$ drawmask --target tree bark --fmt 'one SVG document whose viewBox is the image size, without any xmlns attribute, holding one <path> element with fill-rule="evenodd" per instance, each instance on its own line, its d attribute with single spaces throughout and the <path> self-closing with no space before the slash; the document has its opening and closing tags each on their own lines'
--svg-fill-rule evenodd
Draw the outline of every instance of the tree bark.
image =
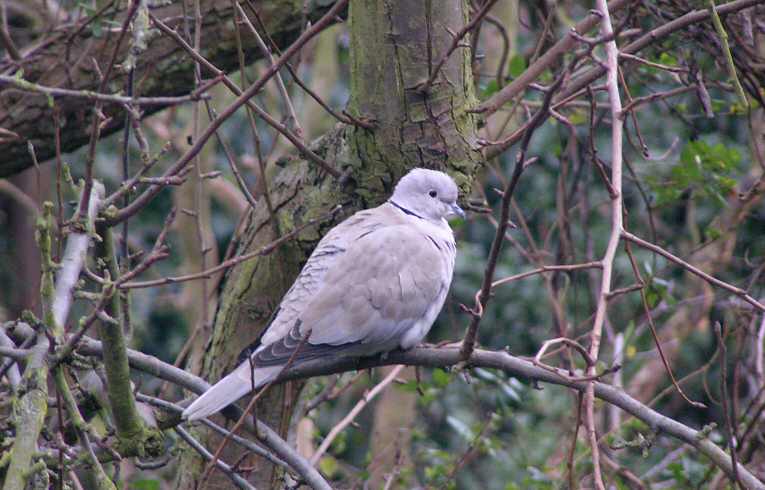
<svg viewBox="0 0 765 490">
<path fill-rule="evenodd" d="M 316 152 L 350 174 L 342 184 L 303 160 L 281 161 L 268 185 L 276 216 L 270 217 L 264 205 L 251 213 L 239 247 L 239 253 L 257 249 L 275 238 L 269 219 L 275 219 L 282 235 L 310 219 L 321 216 L 337 204 L 344 204 L 345 216 L 359 209 L 380 204 L 391 192 L 396 181 L 411 168 L 420 166 L 448 170 L 466 194 L 481 159 L 476 143 L 476 119 L 467 111 L 475 105 L 469 53 L 464 49 L 456 50 L 443 66 L 429 93 L 419 93 L 418 84 L 426 80 L 451 41 L 449 31 L 456 32 L 467 22 L 468 8 L 465 1 L 422 2 L 370 0 L 353 1 L 350 8 L 351 60 L 351 101 L 349 109 L 355 116 L 375 120 L 375 128 L 342 127 L 332 131 L 315 143 Z M 211 381 L 217 380 L 236 365 L 242 346 L 256 339 L 267 325 L 270 316 L 320 237 L 332 226 L 334 221 L 303 232 L 298 238 L 269 255 L 240 264 L 227 275 L 211 339 L 205 347 L 202 376 Z M 301 386 L 293 382 L 271 388 L 258 405 L 257 416 L 285 435 Z M 199 482 L 201 463 L 195 455 L 187 452 L 181 464 L 176 488 L 192 488 Z M 259 488 L 276 488 L 280 477 L 267 463 L 258 462 L 259 470 L 251 475 L 252 483 Z M 208 434 L 198 433 L 205 443 L 214 447 L 216 439 Z M 223 460 L 236 461 L 237 455 L 230 452 Z"/>
<path fill-rule="evenodd" d="M 54 138 L 57 116 L 60 128 L 62 152 L 71 152 L 89 142 L 93 113 L 93 101 L 85 98 L 54 98 L 52 105 L 46 96 L 8 87 L 0 91 L 0 164 L 0 178 L 11 175 L 33 165 L 28 149 L 28 141 L 34 145 L 38 160 L 42 162 L 55 156 Z M 36 46 L 22 53 L 24 58 L 18 62 L 7 59 L 0 61 L 0 73 L 7 75 L 23 74 L 24 80 L 47 86 L 83 91 L 97 91 L 100 82 L 98 71 L 104 71 L 112 57 L 119 34 L 119 26 L 113 30 L 103 23 L 108 19 L 121 26 L 127 9 L 107 10 L 102 18 L 85 26 L 80 22 L 61 27 L 39 40 Z M 145 34 L 146 46 L 136 57 L 134 94 L 144 97 L 185 95 L 192 92 L 195 84 L 193 62 L 173 40 L 149 28 Z M 204 56 L 223 71 L 230 72 L 239 70 L 233 5 L 230 1 L 200 0 L 202 19 L 201 48 Z M 283 0 L 258 2 L 259 14 L 270 35 L 279 46 L 287 46 L 299 35 L 306 20 L 315 20 L 327 10 L 311 1 L 304 17 L 302 2 Z M 184 9 L 182 0 L 175 0 L 172 4 L 151 8 L 151 12 L 182 32 L 184 11 L 192 12 L 191 7 Z M 123 108 L 115 104 L 105 104 L 103 111 L 106 121 L 101 131 L 102 137 L 121 129 L 124 123 Z M 253 38 L 243 30 L 242 40 L 246 63 L 252 63 L 263 56 Z M 110 94 L 124 92 L 127 72 L 116 65 L 108 84 Z M 121 43 L 116 59 L 118 65 L 124 62 L 132 45 L 129 33 Z M 161 106 L 146 106 L 143 115 L 149 115 L 165 107 Z M 100 25 L 100 36 L 94 33 L 94 25 Z M 193 21 L 188 28 L 193 32 Z"/>
</svg>

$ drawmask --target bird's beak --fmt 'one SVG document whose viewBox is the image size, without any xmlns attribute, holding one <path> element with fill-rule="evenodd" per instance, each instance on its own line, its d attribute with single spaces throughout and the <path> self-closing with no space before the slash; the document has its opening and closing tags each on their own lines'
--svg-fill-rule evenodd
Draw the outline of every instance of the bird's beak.
<svg viewBox="0 0 765 490">
<path fill-rule="evenodd" d="M 454 216 L 458 216 L 463 219 L 467 216 L 466 215 L 463 209 L 456 203 L 455 203 L 450 206 L 451 210 L 451 215 Z"/>
</svg>

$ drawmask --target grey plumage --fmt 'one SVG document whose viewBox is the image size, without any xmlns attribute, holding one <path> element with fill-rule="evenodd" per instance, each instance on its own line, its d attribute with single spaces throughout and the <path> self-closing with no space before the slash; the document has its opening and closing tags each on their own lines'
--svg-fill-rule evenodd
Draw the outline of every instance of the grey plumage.
<svg viewBox="0 0 765 490">
<path fill-rule="evenodd" d="M 458 190 L 452 179 L 444 173 L 425 169 L 414 169 L 401 179 L 387 202 L 375 208 L 359 211 L 332 229 L 319 243 L 290 289 L 283 298 L 275 315 L 261 339 L 261 344 L 252 356 L 191 404 L 182 414 L 185 419 L 194 420 L 213 414 L 251 391 L 270 382 L 293 355 L 295 363 L 326 356 L 367 356 L 400 348 L 409 349 L 422 341 L 441 310 L 452 279 L 456 249 L 453 233 L 446 220 L 453 215 L 465 215 L 457 204 Z"/>
</svg>

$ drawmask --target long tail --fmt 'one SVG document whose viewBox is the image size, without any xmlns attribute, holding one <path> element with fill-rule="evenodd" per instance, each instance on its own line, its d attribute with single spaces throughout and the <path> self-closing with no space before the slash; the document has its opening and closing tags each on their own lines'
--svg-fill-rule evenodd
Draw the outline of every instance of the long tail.
<svg viewBox="0 0 765 490">
<path fill-rule="evenodd" d="M 192 421 L 209 416 L 219 411 L 248 393 L 254 388 L 259 388 L 273 379 L 279 373 L 280 366 L 257 368 L 253 371 L 249 362 L 245 362 L 209 389 L 184 410 L 182 418 Z"/>
</svg>

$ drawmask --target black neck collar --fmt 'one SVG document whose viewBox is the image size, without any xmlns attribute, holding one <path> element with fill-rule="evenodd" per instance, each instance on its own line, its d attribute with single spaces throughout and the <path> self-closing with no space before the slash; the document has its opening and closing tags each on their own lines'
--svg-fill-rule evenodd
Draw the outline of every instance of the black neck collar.
<svg viewBox="0 0 765 490">
<path fill-rule="evenodd" d="M 400 205 L 391 199 L 388 202 L 400 210 L 404 213 L 418 218 L 421 219 L 425 219 L 425 218 Z"/>
</svg>

